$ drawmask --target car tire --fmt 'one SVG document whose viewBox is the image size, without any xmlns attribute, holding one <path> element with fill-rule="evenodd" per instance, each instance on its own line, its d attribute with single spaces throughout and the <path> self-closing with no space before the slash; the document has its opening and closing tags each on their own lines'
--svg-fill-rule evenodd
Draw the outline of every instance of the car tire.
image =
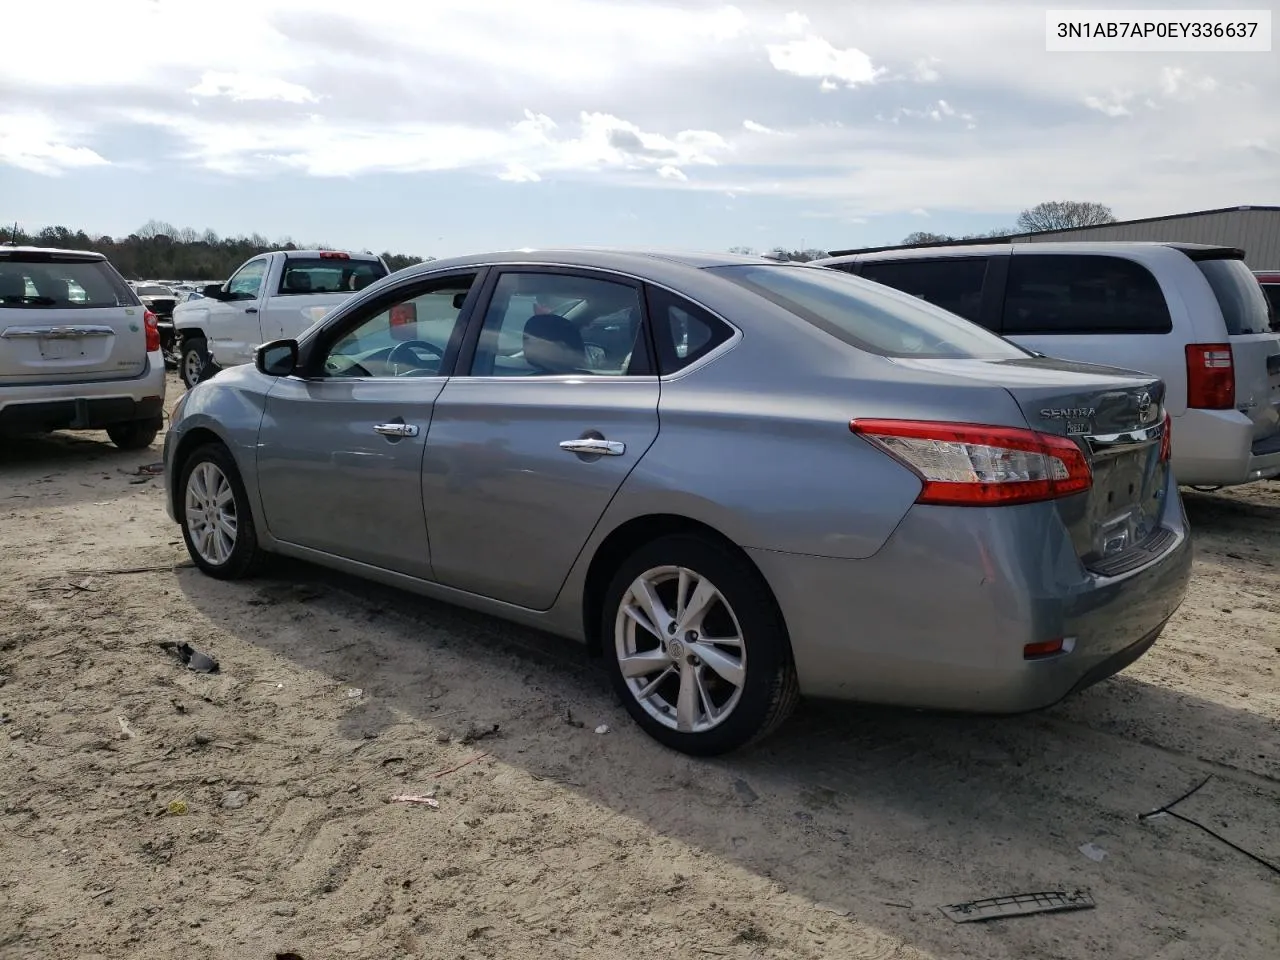
<svg viewBox="0 0 1280 960">
<path fill-rule="evenodd" d="M 202 445 L 184 461 L 180 474 L 176 510 L 186 546 L 193 561 L 202 572 L 217 579 L 234 580 L 252 576 L 261 566 L 266 554 L 259 545 L 246 491 L 231 453 L 220 443 Z"/>
<path fill-rule="evenodd" d="M 206 339 L 202 337 L 191 337 L 182 339 L 179 367 L 179 372 L 185 386 L 189 389 L 193 388 L 200 380 L 202 371 L 210 361 Z"/>
<path fill-rule="evenodd" d="M 162 421 L 151 419 L 124 422 L 107 426 L 106 431 L 110 440 L 119 449 L 129 451 L 141 450 L 150 447 L 160 432 L 162 425 Z"/>
<path fill-rule="evenodd" d="M 798 682 L 784 620 L 763 577 L 743 555 L 704 536 L 682 534 L 662 537 L 639 548 L 620 565 L 607 590 L 602 614 L 601 635 L 606 664 L 616 693 L 634 720 L 654 739 L 675 750 L 691 755 L 713 756 L 741 748 L 772 733 L 791 713 L 799 699 Z M 665 619 L 662 640 L 627 611 L 647 610 L 646 591 L 658 600 L 657 616 Z M 688 602 L 701 597 L 711 598 L 707 605 Z M 675 597 L 683 589 L 684 603 Z M 735 636 L 738 644 L 724 642 Z"/>
</svg>

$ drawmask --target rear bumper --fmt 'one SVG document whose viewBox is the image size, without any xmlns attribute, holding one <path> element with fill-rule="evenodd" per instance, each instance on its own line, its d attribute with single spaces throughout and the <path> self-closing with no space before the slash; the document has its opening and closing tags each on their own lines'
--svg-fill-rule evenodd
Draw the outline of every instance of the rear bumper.
<svg viewBox="0 0 1280 960">
<path fill-rule="evenodd" d="M 156 352 L 148 355 L 147 369 L 142 376 L 135 379 L 12 386 L 0 386 L 0 433 L 41 432 L 62 429 L 98 429 L 118 423 L 137 420 L 162 420 L 165 392 L 165 375 L 162 354 Z"/>
<path fill-rule="evenodd" d="M 809 696 L 968 712 L 1015 713 L 1047 707 L 1073 692 L 1123 669 L 1145 653 L 1184 598 L 1191 570 L 1191 540 L 1174 486 L 1165 524 L 1176 535 L 1170 547 L 1152 563 L 1114 579 L 1093 576 L 1081 567 L 1064 529 L 1035 505 L 990 509 L 915 507 L 879 553 L 865 560 L 841 560 L 757 550 L 748 551 L 774 588 L 789 629 L 802 692 Z M 1024 645 L 1065 637 L 1069 650 L 1045 659 L 1024 659 Z"/>
<path fill-rule="evenodd" d="M 1234 410 L 1189 410 L 1173 421 L 1173 469 L 1179 483 L 1187 485 L 1235 485 L 1280 476 L 1280 438 L 1255 444 L 1253 437 L 1254 424 L 1243 414 Z"/>
</svg>

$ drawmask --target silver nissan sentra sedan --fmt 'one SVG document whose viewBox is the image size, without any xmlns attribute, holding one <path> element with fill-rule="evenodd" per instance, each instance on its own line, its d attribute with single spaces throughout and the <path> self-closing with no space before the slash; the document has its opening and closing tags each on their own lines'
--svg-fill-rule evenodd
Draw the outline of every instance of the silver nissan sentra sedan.
<svg viewBox="0 0 1280 960">
<path fill-rule="evenodd" d="M 724 753 L 773 731 L 801 695 L 1003 714 L 1042 708 L 1125 667 L 1148 650 L 1184 597 L 1191 567 L 1190 533 L 1172 472 L 1163 382 L 1142 373 L 1043 358 L 908 294 L 822 268 L 744 256 L 541 249 L 433 261 L 392 274 L 348 300 L 297 338 L 263 344 L 253 365 L 225 370 L 179 400 L 165 442 L 167 506 L 200 570 L 222 579 L 249 576 L 266 554 L 290 555 L 584 641 L 604 657 L 618 694 L 635 720 L 659 742 L 694 755 Z"/>
</svg>

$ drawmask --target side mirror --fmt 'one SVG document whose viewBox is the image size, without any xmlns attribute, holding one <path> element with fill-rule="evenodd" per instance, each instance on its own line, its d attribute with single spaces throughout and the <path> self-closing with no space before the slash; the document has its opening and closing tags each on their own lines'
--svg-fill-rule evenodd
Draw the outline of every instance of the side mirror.
<svg viewBox="0 0 1280 960">
<path fill-rule="evenodd" d="M 389 322 L 389 330 L 393 339 L 400 341 L 417 340 L 417 316 L 416 303 L 406 302 L 393 305 L 390 309 Z"/>
<path fill-rule="evenodd" d="M 223 292 L 222 285 L 218 284 L 211 284 L 202 288 L 201 295 L 205 297 L 219 300 L 223 298 Z"/>
<path fill-rule="evenodd" d="M 295 371 L 299 358 L 299 346 L 296 340 L 287 339 L 268 342 L 255 349 L 255 366 L 264 375 L 275 377 L 289 376 Z"/>
</svg>

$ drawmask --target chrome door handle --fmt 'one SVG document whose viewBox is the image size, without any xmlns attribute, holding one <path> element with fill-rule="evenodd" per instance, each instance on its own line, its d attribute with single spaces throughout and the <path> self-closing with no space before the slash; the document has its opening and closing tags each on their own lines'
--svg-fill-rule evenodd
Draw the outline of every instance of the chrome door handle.
<svg viewBox="0 0 1280 960">
<path fill-rule="evenodd" d="M 374 425 L 373 429 L 375 433 L 387 436 L 398 437 L 416 437 L 419 433 L 419 427 L 413 424 L 399 423 L 385 423 Z"/>
<path fill-rule="evenodd" d="M 577 454 L 618 456 L 625 453 L 625 446 L 623 442 L 600 439 L 584 438 L 559 442 L 560 449 Z"/>
</svg>

